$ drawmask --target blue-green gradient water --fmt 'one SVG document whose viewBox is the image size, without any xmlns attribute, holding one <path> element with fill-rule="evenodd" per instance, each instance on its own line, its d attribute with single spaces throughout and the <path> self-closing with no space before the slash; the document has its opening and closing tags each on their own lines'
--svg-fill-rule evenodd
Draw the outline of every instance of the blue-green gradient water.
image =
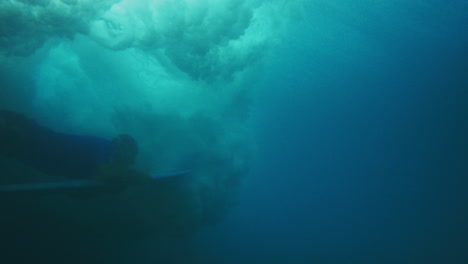
<svg viewBox="0 0 468 264">
<path fill-rule="evenodd" d="M 41 197 L 24 207 L 16 227 L 26 232 L 11 232 L 1 242 L 9 263 L 301 263 L 334 264 L 427 263 L 468 264 L 467 234 L 468 118 L 468 2 L 463 0 L 448 1 L 320 0 L 227 0 L 223 1 L 207 0 L 12 0 L 0 2 L 0 108 L 20 112 L 57 131 L 111 138 L 119 133 L 130 133 L 138 140 L 141 149 L 137 164 L 139 169 L 155 174 L 190 167 L 198 169 L 187 190 L 178 194 L 164 210 L 154 205 L 152 196 L 125 196 L 117 201 L 75 197 Z M 2 183 L 14 181 L 6 174 L 35 174 L 12 161 L 0 159 Z M 162 218 L 168 219 L 170 232 L 160 232 Z M 4 216 L 0 224 L 9 225 L 17 219 Z M 104 238 L 92 228 L 114 234 Z M 140 235 L 146 228 L 156 232 Z M 114 221 L 130 215 L 129 221 Z M 50 219 L 41 214 L 55 212 Z M 37 214 L 45 219 L 26 218 Z M 76 233 L 87 233 L 85 239 Z"/>
</svg>

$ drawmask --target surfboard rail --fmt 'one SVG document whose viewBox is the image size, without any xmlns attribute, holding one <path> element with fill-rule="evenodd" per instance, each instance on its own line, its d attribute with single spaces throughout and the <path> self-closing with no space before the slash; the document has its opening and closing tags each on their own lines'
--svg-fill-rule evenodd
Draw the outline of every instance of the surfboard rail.
<svg viewBox="0 0 468 264">
<path fill-rule="evenodd" d="M 107 189 L 111 189 L 112 186 L 103 182 L 95 180 L 70 180 L 68 181 L 49 182 L 43 183 L 12 184 L 6 185 L 0 185 L 0 194 L 40 193 L 47 193 L 62 192 L 71 191 L 88 190 Z M 186 170 L 181 170 L 160 174 L 155 175 L 151 175 L 150 178 L 156 181 L 162 179 L 172 177 L 185 175 L 192 172 L 191 168 Z"/>
</svg>

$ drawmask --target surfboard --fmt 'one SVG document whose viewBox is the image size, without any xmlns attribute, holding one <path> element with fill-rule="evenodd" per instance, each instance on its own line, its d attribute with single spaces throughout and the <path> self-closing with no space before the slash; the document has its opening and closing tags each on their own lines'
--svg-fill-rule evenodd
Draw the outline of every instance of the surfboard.
<svg viewBox="0 0 468 264">
<path fill-rule="evenodd" d="M 65 181 L 43 183 L 21 184 L 0 185 L 0 194 L 10 194 L 33 193 L 52 193 L 56 192 L 79 191 L 83 191 L 106 190 L 110 190 L 116 186 L 111 186 L 103 182 L 95 180 L 71 180 Z M 162 174 L 152 175 L 150 176 L 152 180 L 157 181 L 161 179 L 185 175 L 189 174 L 193 171 L 190 169 L 184 170 L 174 171 Z"/>
</svg>

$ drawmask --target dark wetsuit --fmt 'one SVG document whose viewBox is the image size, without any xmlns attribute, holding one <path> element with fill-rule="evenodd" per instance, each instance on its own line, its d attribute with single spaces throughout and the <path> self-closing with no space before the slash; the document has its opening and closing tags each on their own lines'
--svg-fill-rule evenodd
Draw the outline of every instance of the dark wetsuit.
<svg viewBox="0 0 468 264">
<path fill-rule="evenodd" d="M 102 165 L 110 162 L 115 150 L 112 141 L 92 136 L 85 136 L 73 135 L 56 132 L 48 128 L 44 127 L 29 119 L 23 119 L 20 128 L 16 127 L 17 133 L 8 125 L 17 125 L 16 120 L 8 120 L 8 116 L 0 128 L 0 130 L 8 131 L 12 140 L 4 140 L 8 144 L 4 144 L 3 149 L 0 153 L 8 157 L 22 162 L 33 167 L 39 171 L 49 175 L 74 179 L 90 179 L 94 178 Z"/>
</svg>

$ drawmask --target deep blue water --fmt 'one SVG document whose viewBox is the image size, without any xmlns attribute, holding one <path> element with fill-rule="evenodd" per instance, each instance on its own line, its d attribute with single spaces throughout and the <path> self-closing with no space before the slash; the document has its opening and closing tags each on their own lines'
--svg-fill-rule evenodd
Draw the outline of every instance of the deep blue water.
<svg viewBox="0 0 468 264">
<path fill-rule="evenodd" d="M 466 244 L 467 229 L 466 188 L 468 171 L 467 162 L 467 79 L 468 59 L 466 31 L 455 25 L 444 25 L 450 32 L 430 32 L 424 35 L 414 34 L 405 26 L 389 25 L 370 25 L 364 36 L 372 40 L 379 39 L 378 47 L 386 51 L 378 57 L 361 50 L 359 41 L 335 39 L 330 46 L 352 51 L 343 59 L 326 48 L 315 48 L 317 40 L 306 40 L 320 29 L 302 25 L 292 32 L 290 41 L 278 56 L 279 65 L 272 69 L 256 103 L 256 138 L 259 145 L 259 157 L 255 164 L 254 172 L 242 195 L 242 203 L 227 222 L 210 239 L 207 248 L 219 248 L 215 263 L 345 263 L 465 263 L 468 258 Z M 220 248 L 217 239 L 225 240 Z M 393 31 L 395 26 L 402 31 Z"/>
<path fill-rule="evenodd" d="M 240 191 L 235 196 L 236 205 L 214 226 L 202 225 L 193 237 L 157 239 L 131 240 L 110 248 L 85 250 L 91 259 L 103 259 L 113 263 L 278 263 L 468 263 L 467 235 L 468 113 L 466 103 L 468 99 L 468 7 L 466 1 L 429 1 L 384 3 L 344 1 L 295 1 L 290 11 L 280 8 L 274 14 L 279 29 L 273 33 L 258 31 L 275 40 L 265 55 L 256 49 L 245 62 L 241 52 L 235 49 L 229 51 L 236 55 L 227 59 L 198 58 L 196 54 L 213 43 L 217 30 L 194 31 L 201 35 L 192 39 L 181 38 L 181 46 L 171 41 L 160 45 L 176 46 L 167 50 L 167 58 L 155 53 L 161 48 L 139 43 L 128 48 L 144 50 L 143 56 L 155 56 L 159 66 L 151 68 L 146 60 L 141 67 L 149 67 L 152 71 L 134 74 L 139 55 L 129 55 L 115 50 L 107 51 L 80 38 L 68 46 L 58 48 L 50 55 L 27 60 L 32 65 L 40 64 L 25 80 L 14 76 L 26 72 L 24 64 L 11 68 L 5 63 L 2 67 L 2 84 L 24 88 L 23 82 L 36 86 L 33 96 L 25 90 L 6 90 L 2 95 L 21 102 L 12 107 L 11 100 L 0 99 L 1 106 L 25 112 L 60 130 L 91 132 L 106 136 L 123 129 L 134 133 L 147 144 L 172 151 L 143 153 L 175 167 L 189 156 L 187 146 L 208 152 L 200 158 L 203 165 L 214 164 L 213 173 L 235 174 L 245 168 L 239 165 L 226 165 L 225 160 L 244 160 L 248 151 L 249 174 L 243 175 Z M 247 127 L 253 138 L 242 147 L 231 147 L 231 136 L 239 132 L 238 127 Z M 153 126 L 140 124 L 141 120 L 148 121 L 151 114 L 156 114 L 157 128 L 168 126 L 156 135 L 168 139 L 153 142 L 153 134 L 147 133 Z M 224 38 L 235 38 L 243 24 L 226 19 Z M 153 101 L 145 101 L 152 93 L 134 87 L 154 87 L 162 87 Z M 249 14 L 233 9 L 234 19 L 240 21 Z M 135 67 L 109 66 L 125 60 Z M 80 88 L 79 92 L 59 90 L 62 86 Z M 221 197 L 228 196 L 225 185 L 219 184 Z M 198 111 L 197 119 L 182 119 Z M 209 186 L 215 181 L 209 176 L 203 183 Z M 175 87 L 176 92 L 166 92 L 165 86 Z M 247 68 L 260 60 L 262 67 Z M 175 61 L 167 67 L 163 58 Z M 184 60 L 185 53 L 193 55 L 191 60 Z M 177 39 L 179 31 L 174 30 L 172 37 Z M 243 1 L 248 9 L 253 1 Z M 206 142 L 211 142 L 215 147 L 205 147 Z M 231 92 L 216 94 L 224 88 Z M 204 91 L 193 92 L 188 86 Z M 192 132 L 178 134 L 179 129 Z M 170 69 L 165 74 L 159 67 Z M 280 0 L 272 5 L 284 5 Z M 84 102 L 92 106 L 82 108 Z"/>
</svg>

